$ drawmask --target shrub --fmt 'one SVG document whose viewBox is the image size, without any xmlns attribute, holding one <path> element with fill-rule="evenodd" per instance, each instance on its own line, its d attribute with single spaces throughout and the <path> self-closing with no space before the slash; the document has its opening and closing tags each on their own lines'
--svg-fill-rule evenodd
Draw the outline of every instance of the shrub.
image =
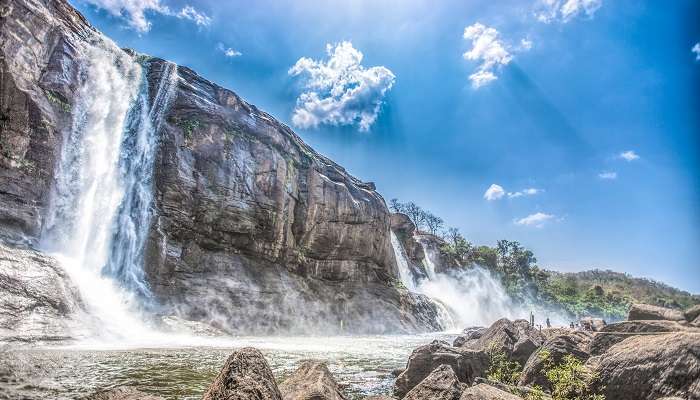
<svg viewBox="0 0 700 400">
<path fill-rule="evenodd" d="M 605 400 L 604 395 L 591 393 L 591 385 L 597 379 L 597 375 L 585 367 L 581 361 L 572 355 L 565 355 L 559 364 L 554 364 L 551 360 L 550 353 L 546 351 L 541 351 L 540 356 L 545 362 L 545 374 L 552 387 L 552 396 L 553 400 Z"/>
<path fill-rule="evenodd" d="M 490 365 L 487 374 L 487 379 L 510 385 L 517 385 L 521 375 L 522 367 L 518 362 L 509 360 L 507 356 L 503 351 L 499 350 L 493 345 L 492 345 L 486 350 L 490 360 Z"/>
</svg>

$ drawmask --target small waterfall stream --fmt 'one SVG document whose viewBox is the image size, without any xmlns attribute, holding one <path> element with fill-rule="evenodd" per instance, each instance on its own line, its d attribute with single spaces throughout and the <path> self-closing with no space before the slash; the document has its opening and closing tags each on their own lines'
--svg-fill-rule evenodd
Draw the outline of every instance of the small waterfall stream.
<svg viewBox="0 0 700 400">
<path fill-rule="evenodd" d="M 158 88 L 151 107 L 145 70 L 135 59 L 101 36 L 97 35 L 91 43 L 82 48 L 81 86 L 74 105 L 72 129 L 65 134 L 50 205 L 41 242 L 43 248 L 59 260 L 79 288 L 88 313 L 86 320 L 92 320 L 94 328 L 104 336 L 122 338 L 136 335 L 142 337 L 151 332 L 138 315 L 143 298 L 149 296 L 149 289 L 143 278 L 143 253 L 151 215 L 153 161 L 157 143 L 155 135 L 172 92 L 177 67 L 169 65 Z"/>
<path fill-rule="evenodd" d="M 477 266 L 446 272 L 437 272 L 435 261 L 436 257 L 433 250 L 423 240 L 418 240 L 423 249 L 425 255 L 424 262 L 427 277 L 414 277 L 403 247 L 395 234 L 391 231 L 391 240 L 398 266 L 400 279 L 406 288 L 411 291 L 422 294 L 433 300 L 438 307 L 441 322 L 447 329 L 461 329 L 468 326 L 488 326 L 498 318 L 507 317 L 513 319 L 522 317 L 528 314 L 518 305 L 514 304 L 499 281 L 483 268 Z"/>
</svg>

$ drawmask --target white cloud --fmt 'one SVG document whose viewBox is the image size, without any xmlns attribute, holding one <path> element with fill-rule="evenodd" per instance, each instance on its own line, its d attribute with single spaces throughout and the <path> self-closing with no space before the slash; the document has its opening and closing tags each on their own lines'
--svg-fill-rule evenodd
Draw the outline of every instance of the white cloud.
<svg viewBox="0 0 700 400">
<path fill-rule="evenodd" d="M 223 53 L 227 57 L 231 57 L 229 58 L 240 56 L 243 54 L 241 52 L 234 49 L 226 46 L 222 43 L 218 43 L 217 45 L 217 49 Z"/>
<path fill-rule="evenodd" d="M 472 48 L 463 54 L 464 59 L 480 61 L 477 71 L 469 76 L 474 88 L 478 88 L 498 78 L 492 73 L 497 67 L 509 64 L 512 59 L 511 55 L 504 44 L 499 38 L 499 33 L 495 28 L 488 27 L 478 22 L 465 28 L 463 36 L 465 40 L 472 40 Z"/>
<path fill-rule="evenodd" d="M 507 65 L 512 61 L 513 57 L 512 52 L 527 51 L 531 49 L 533 44 L 531 40 L 525 38 L 521 39 L 520 44 L 514 47 L 509 45 L 500 39 L 500 33 L 494 28 L 488 27 L 478 22 L 465 28 L 463 35 L 464 40 L 471 40 L 472 48 L 463 54 L 464 59 L 480 62 L 476 71 L 469 76 L 473 88 L 477 89 L 497 79 L 496 72 L 500 67 Z"/>
<path fill-rule="evenodd" d="M 607 180 L 613 180 L 617 179 L 617 172 L 611 171 L 604 171 L 600 173 L 599 172 L 598 176 L 600 179 Z"/>
<path fill-rule="evenodd" d="M 555 218 L 554 215 L 538 212 L 537 213 L 529 215 L 523 218 L 515 220 L 515 224 L 519 225 L 528 226 L 532 226 L 540 228 L 547 222 Z"/>
<path fill-rule="evenodd" d="M 207 26 L 211 23 L 211 18 L 204 14 L 198 11 L 193 7 L 188 5 L 182 8 L 176 15 L 179 19 L 187 19 L 193 21 L 196 25 L 201 26 Z"/>
<path fill-rule="evenodd" d="M 185 6 L 178 12 L 174 12 L 159 0 L 85 0 L 90 3 L 105 10 L 115 16 L 126 19 L 131 27 L 140 32 L 145 32 L 149 31 L 151 27 L 151 23 L 146 16 L 147 13 L 156 13 L 194 21 L 198 25 L 208 25 L 210 22 L 210 18 L 204 14 L 199 12 L 191 6 Z"/>
<path fill-rule="evenodd" d="M 363 54 L 352 46 L 351 42 L 345 41 L 335 45 L 327 44 L 326 49 L 328 61 L 318 61 L 305 57 L 300 58 L 288 71 L 289 75 L 294 76 L 304 75 L 304 92 L 298 97 L 291 121 L 296 127 L 305 128 L 316 127 L 320 124 L 341 125 L 359 125 L 359 131 L 367 131 L 376 120 L 387 91 L 391 89 L 395 80 L 395 75 L 383 65 L 366 68 L 362 65 Z"/>
<path fill-rule="evenodd" d="M 591 19 L 602 5 L 602 0 L 539 0 L 536 4 L 536 9 L 535 14 L 538 20 L 545 23 L 549 23 L 553 21 L 568 22 L 578 15 L 584 15 Z"/>
<path fill-rule="evenodd" d="M 492 184 L 486 191 L 483 196 L 487 201 L 492 201 L 497 200 L 501 198 L 505 195 L 505 191 L 504 190 L 501 186 L 496 184 Z"/>
<path fill-rule="evenodd" d="M 696 57 L 695 59 L 696 61 L 700 61 L 700 42 L 698 42 L 692 47 L 691 52 L 695 53 Z"/>
<path fill-rule="evenodd" d="M 532 188 L 527 188 L 520 191 L 512 192 L 508 192 L 507 194 L 509 198 L 516 198 L 524 196 L 530 196 L 535 195 L 542 192 L 543 191 L 542 189 Z"/>
<path fill-rule="evenodd" d="M 629 162 L 636 160 L 640 158 L 640 156 L 635 153 L 636 152 L 632 150 L 629 150 L 622 152 L 617 156 L 620 158 L 625 160 Z"/>
</svg>

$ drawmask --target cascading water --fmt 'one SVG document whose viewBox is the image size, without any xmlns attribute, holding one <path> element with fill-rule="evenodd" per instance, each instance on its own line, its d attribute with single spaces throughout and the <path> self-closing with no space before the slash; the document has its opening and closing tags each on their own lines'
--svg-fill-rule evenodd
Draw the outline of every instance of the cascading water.
<svg viewBox="0 0 700 400">
<path fill-rule="evenodd" d="M 139 316 L 139 299 L 150 294 L 143 277 L 143 251 L 150 220 L 153 160 L 156 144 L 155 134 L 171 93 L 176 75 L 174 66 L 169 66 L 156 92 L 152 106 L 148 104 L 148 84 L 141 65 L 110 41 L 97 35 L 91 44 L 82 47 L 81 85 L 74 104 L 72 129 L 65 134 L 50 207 L 42 237 L 42 246 L 59 260 L 79 288 L 89 316 L 102 336 L 121 338 L 136 335 L 142 337 L 151 333 Z"/>
<path fill-rule="evenodd" d="M 433 251 L 422 241 L 418 241 L 424 249 L 426 277 L 418 278 L 417 282 L 412 273 L 402 245 L 395 234 L 391 231 L 391 239 L 398 265 L 400 278 L 403 284 L 411 291 L 425 295 L 435 301 L 440 312 L 441 305 L 445 306 L 447 311 L 442 312 L 440 318 L 444 326 L 450 329 L 459 329 L 469 326 L 488 326 L 498 318 L 507 317 L 513 319 L 527 315 L 519 306 L 515 305 L 501 284 L 487 271 L 480 267 L 476 266 L 446 273 L 436 271 Z"/>
</svg>

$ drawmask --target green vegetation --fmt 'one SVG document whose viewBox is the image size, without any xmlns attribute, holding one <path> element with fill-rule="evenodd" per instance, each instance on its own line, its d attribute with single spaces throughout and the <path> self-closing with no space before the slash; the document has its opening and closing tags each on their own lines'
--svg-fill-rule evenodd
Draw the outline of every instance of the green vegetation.
<svg viewBox="0 0 700 400">
<path fill-rule="evenodd" d="M 439 235 L 444 241 L 441 250 L 445 256 L 454 260 L 456 265 L 460 265 L 466 268 L 477 265 L 487 269 L 500 279 L 508 294 L 516 300 L 522 302 L 532 302 L 551 310 L 564 312 L 573 319 L 585 316 L 595 316 L 610 320 L 624 319 L 631 304 L 637 302 L 652 304 L 675 308 L 685 308 L 700 303 L 700 296 L 691 294 L 652 280 L 641 278 L 635 278 L 627 274 L 598 269 L 574 273 L 562 273 L 544 269 L 537 265 L 537 260 L 533 252 L 525 248 L 517 241 L 499 240 L 495 247 L 473 245 L 455 228 L 442 229 L 444 221 L 412 202 L 402 203 L 393 198 L 389 204 L 392 211 L 405 213 L 414 223 L 418 230 L 428 229 L 432 234 Z"/>
<path fill-rule="evenodd" d="M 177 125 L 183 130 L 184 138 L 188 142 L 192 139 L 194 131 L 200 127 L 200 123 L 198 120 L 188 119 L 182 119 L 177 122 Z"/>
<path fill-rule="evenodd" d="M 71 111 L 71 107 L 69 103 L 62 98 L 62 96 L 50 90 L 45 90 L 45 93 L 49 101 L 50 101 L 59 107 L 63 112 L 68 113 Z"/>
<path fill-rule="evenodd" d="M 552 386 L 552 390 L 551 395 L 554 400 L 605 400 L 604 396 L 600 394 L 595 394 L 591 393 L 592 384 L 596 381 L 597 377 L 595 373 L 586 368 L 580 360 L 573 356 L 568 354 L 564 356 L 562 362 L 558 364 L 554 364 L 551 360 L 550 354 L 546 350 L 539 353 L 541 358 L 545 363 L 545 375 Z"/>
<path fill-rule="evenodd" d="M 522 371 L 522 366 L 517 361 L 510 361 L 504 352 L 495 348 L 494 346 L 490 346 L 487 351 L 490 361 L 489 368 L 487 372 L 487 379 L 510 385 L 517 385 Z"/>
</svg>

